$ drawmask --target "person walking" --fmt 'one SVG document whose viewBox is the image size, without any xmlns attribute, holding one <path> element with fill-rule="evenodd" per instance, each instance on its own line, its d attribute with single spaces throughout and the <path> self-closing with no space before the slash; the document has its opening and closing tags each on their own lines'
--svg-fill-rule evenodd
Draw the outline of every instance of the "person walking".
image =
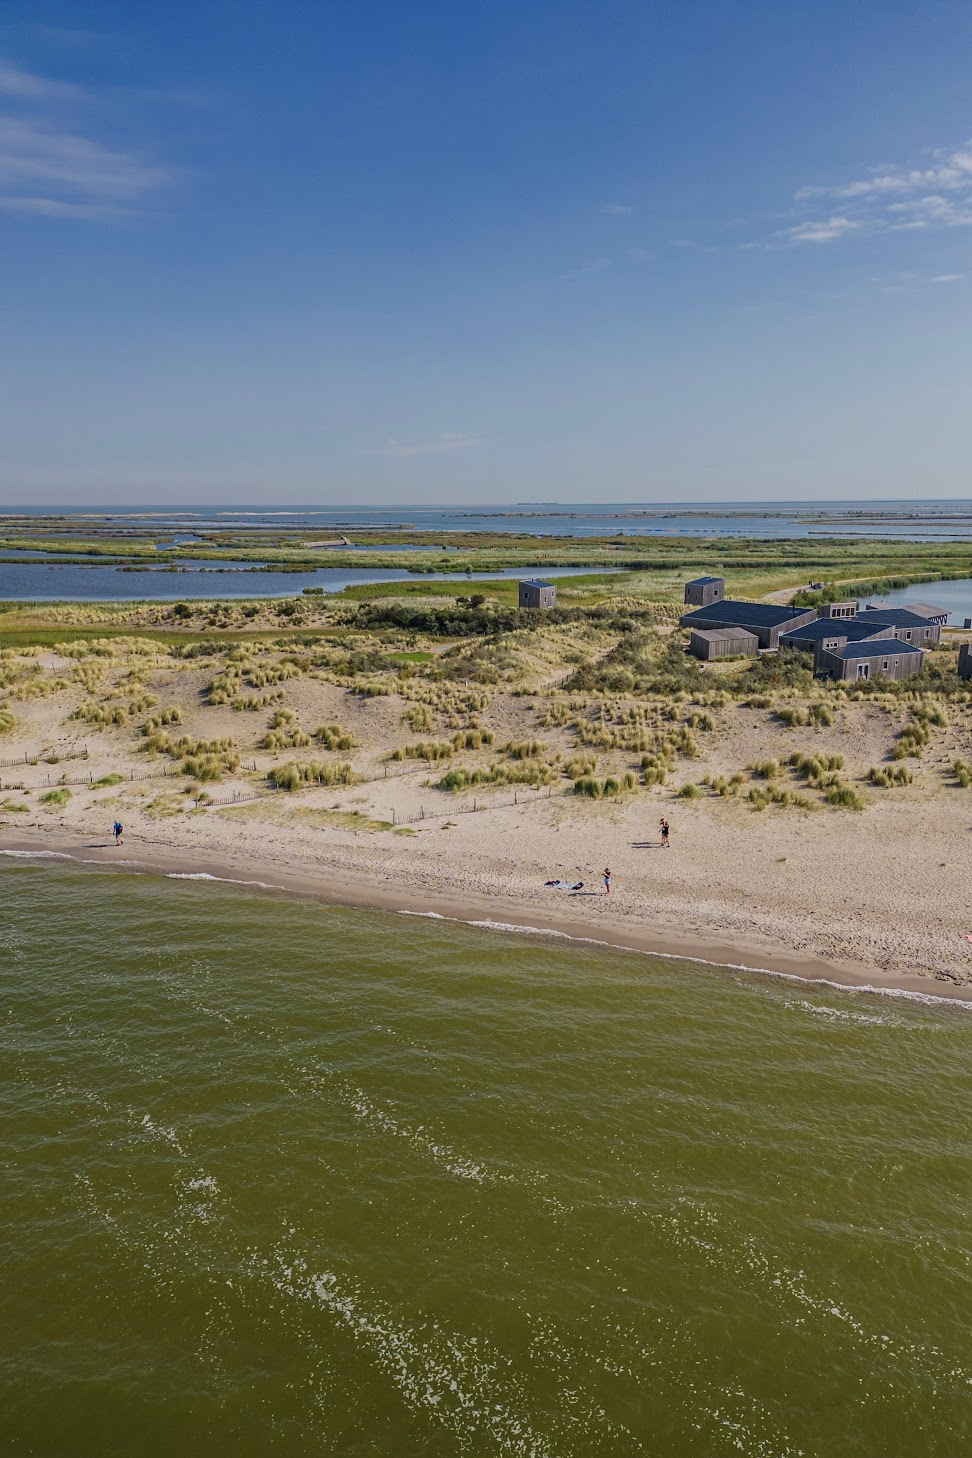
<svg viewBox="0 0 972 1458">
<path fill-rule="evenodd" d="M 113 834 L 116 845 L 122 845 L 123 827 L 121 822 L 116 820 L 113 826 Z"/>
<path fill-rule="evenodd" d="M 670 828 L 666 818 L 662 817 L 660 821 L 661 842 L 662 848 L 670 848 L 669 836 Z"/>
<path fill-rule="evenodd" d="M 609 896 L 611 893 L 611 882 L 612 874 L 610 868 L 605 868 L 603 875 L 605 890 L 605 894 Z"/>
</svg>

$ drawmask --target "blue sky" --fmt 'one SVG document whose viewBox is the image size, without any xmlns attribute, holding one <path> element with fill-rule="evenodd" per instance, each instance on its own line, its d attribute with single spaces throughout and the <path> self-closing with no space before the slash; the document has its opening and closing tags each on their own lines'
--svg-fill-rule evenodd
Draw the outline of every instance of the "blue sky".
<svg viewBox="0 0 972 1458">
<path fill-rule="evenodd" d="M 626 0 L 201 1 L 160 6 L 8 0 L 0 8 L 0 503 L 434 503 L 972 496 L 972 8 L 966 3 L 630 3 Z"/>
</svg>

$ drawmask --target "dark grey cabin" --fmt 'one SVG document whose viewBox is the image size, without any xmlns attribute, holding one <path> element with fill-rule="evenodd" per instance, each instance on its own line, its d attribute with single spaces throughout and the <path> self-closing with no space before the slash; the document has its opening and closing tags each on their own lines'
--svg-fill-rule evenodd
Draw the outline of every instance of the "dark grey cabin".
<svg viewBox="0 0 972 1458">
<path fill-rule="evenodd" d="M 966 680 L 972 678 L 972 644 L 967 642 L 962 644 L 959 651 L 958 666 L 958 675 L 961 679 Z"/>
<path fill-rule="evenodd" d="M 884 623 L 871 621 L 871 614 L 864 614 L 852 619 L 835 621 L 829 618 L 819 618 L 780 635 L 780 647 L 816 652 L 819 646 L 832 651 L 844 642 L 894 637 L 893 626 Z"/>
<path fill-rule="evenodd" d="M 761 648 L 774 650 L 778 647 L 781 634 L 816 619 L 816 609 L 799 610 L 773 604 L 722 599 L 724 600 L 682 615 L 680 625 L 692 629 L 712 630 L 730 628 L 744 628 L 755 635 Z"/>
<path fill-rule="evenodd" d="M 850 620 L 855 618 L 859 610 L 859 602 L 855 599 L 825 603 L 820 610 L 820 616 L 832 619 Z"/>
<path fill-rule="evenodd" d="M 519 585 L 518 604 L 520 608 L 537 609 L 553 608 L 556 604 L 556 587 L 551 583 L 541 580 L 520 580 Z"/>
<path fill-rule="evenodd" d="M 889 607 L 875 608 L 867 607 L 856 621 L 881 624 L 891 627 L 895 637 L 905 642 L 923 646 L 939 642 L 941 638 L 942 624 L 914 611 L 909 607 Z"/>
<path fill-rule="evenodd" d="M 713 576 L 704 576 L 686 583 L 684 589 L 684 604 L 705 607 L 725 599 L 725 578 Z"/>
<path fill-rule="evenodd" d="M 694 656 L 707 661 L 715 659 L 739 656 L 756 657 L 759 647 L 759 640 L 755 634 L 743 628 L 732 627 L 723 629 L 695 630 L 690 635 L 689 650 Z"/>
<path fill-rule="evenodd" d="M 833 651 L 819 647 L 815 657 L 814 672 L 816 677 L 844 681 L 867 680 L 880 677 L 898 680 L 910 678 L 922 670 L 924 651 L 915 645 L 892 638 L 847 641 Z"/>
</svg>

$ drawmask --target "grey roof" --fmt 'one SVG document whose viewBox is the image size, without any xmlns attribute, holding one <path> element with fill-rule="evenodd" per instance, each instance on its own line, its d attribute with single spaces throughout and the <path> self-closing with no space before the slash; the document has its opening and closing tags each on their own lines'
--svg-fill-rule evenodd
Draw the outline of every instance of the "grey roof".
<svg viewBox="0 0 972 1458">
<path fill-rule="evenodd" d="M 743 627 L 728 627 L 716 629 L 693 629 L 693 636 L 697 637 L 709 642 L 726 641 L 743 642 L 758 641 L 755 634 Z"/>
<path fill-rule="evenodd" d="M 715 583 L 724 581 L 724 578 L 715 576 L 703 576 L 692 580 L 686 585 L 699 585 Z"/>
<path fill-rule="evenodd" d="M 927 617 L 903 607 L 889 607 L 876 609 L 865 609 L 865 614 L 868 621 L 883 623 L 895 627 L 928 627 Z"/>
<path fill-rule="evenodd" d="M 922 654 L 923 650 L 916 645 L 893 638 L 871 639 L 848 643 L 842 648 L 834 651 L 834 656 L 844 659 L 888 657 L 895 657 L 911 654 Z"/>
<path fill-rule="evenodd" d="M 549 588 L 554 586 L 554 584 L 540 579 L 520 579 L 524 586 L 525 585 L 540 588 Z"/>
<path fill-rule="evenodd" d="M 763 628 L 781 627 L 806 611 L 773 604 L 724 599 L 705 607 L 701 607 L 683 615 L 680 621 L 683 626 L 746 626 L 753 624 Z"/>
<path fill-rule="evenodd" d="M 910 602 L 904 606 L 911 612 L 923 617 L 930 618 L 942 616 L 947 618 L 949 614 L 949 610 L 932 604 L 916 602 Z"/>
<path fill-rule="evenodd" d="M 819 618 L 787 632 L 781 635 L 781 641 L 816 643 L 829 638 L 844 637 L 852 640 L 856 639 L 873 638 L 888 629 L 889 624 L 872 620 L 872 615 L 868 614 L 866 618 L 839 619 Z"/>
</svg>

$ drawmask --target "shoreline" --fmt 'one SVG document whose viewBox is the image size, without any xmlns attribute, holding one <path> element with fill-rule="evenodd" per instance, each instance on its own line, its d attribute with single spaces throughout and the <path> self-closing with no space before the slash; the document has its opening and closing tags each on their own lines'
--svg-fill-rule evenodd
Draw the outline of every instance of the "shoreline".
<svg viewBox="0 0 972 1458">
<path fill-rule="evenodd" d="M 682 933 L 670 927 L 610 927 L 579 916 L 554 915 L 536 906 L 526 913 L 518 902 L 499 896 L 482 897 L 429 890 L 417 884 L 400 889 L 349 873 L 336 880 L 332 871 L 313 874 L 271 859 L 234 861 L 233 857 L 196 848 L 188 856 L 180 847 L 162 842 L 117 849 L 113 843 L 88 836 L 72 836 L 56 830 L 0 836 L 0 857 L 65 859 L 83 865 L 161 875 L 173 879 L 204 880 L 307 897 L 334 906 L 449 921 L 491 931 L 547 937 L 655 957 L 688 961 L 722 970 L 769 976 L 847 991 L 899 997 L 926 1002 L 972 1005 L 972 984 L 957 984 L 912 973 L 893 974 L 878 966 L 794 955 L 740 941 L 727 942 Z"/>
</svg>

